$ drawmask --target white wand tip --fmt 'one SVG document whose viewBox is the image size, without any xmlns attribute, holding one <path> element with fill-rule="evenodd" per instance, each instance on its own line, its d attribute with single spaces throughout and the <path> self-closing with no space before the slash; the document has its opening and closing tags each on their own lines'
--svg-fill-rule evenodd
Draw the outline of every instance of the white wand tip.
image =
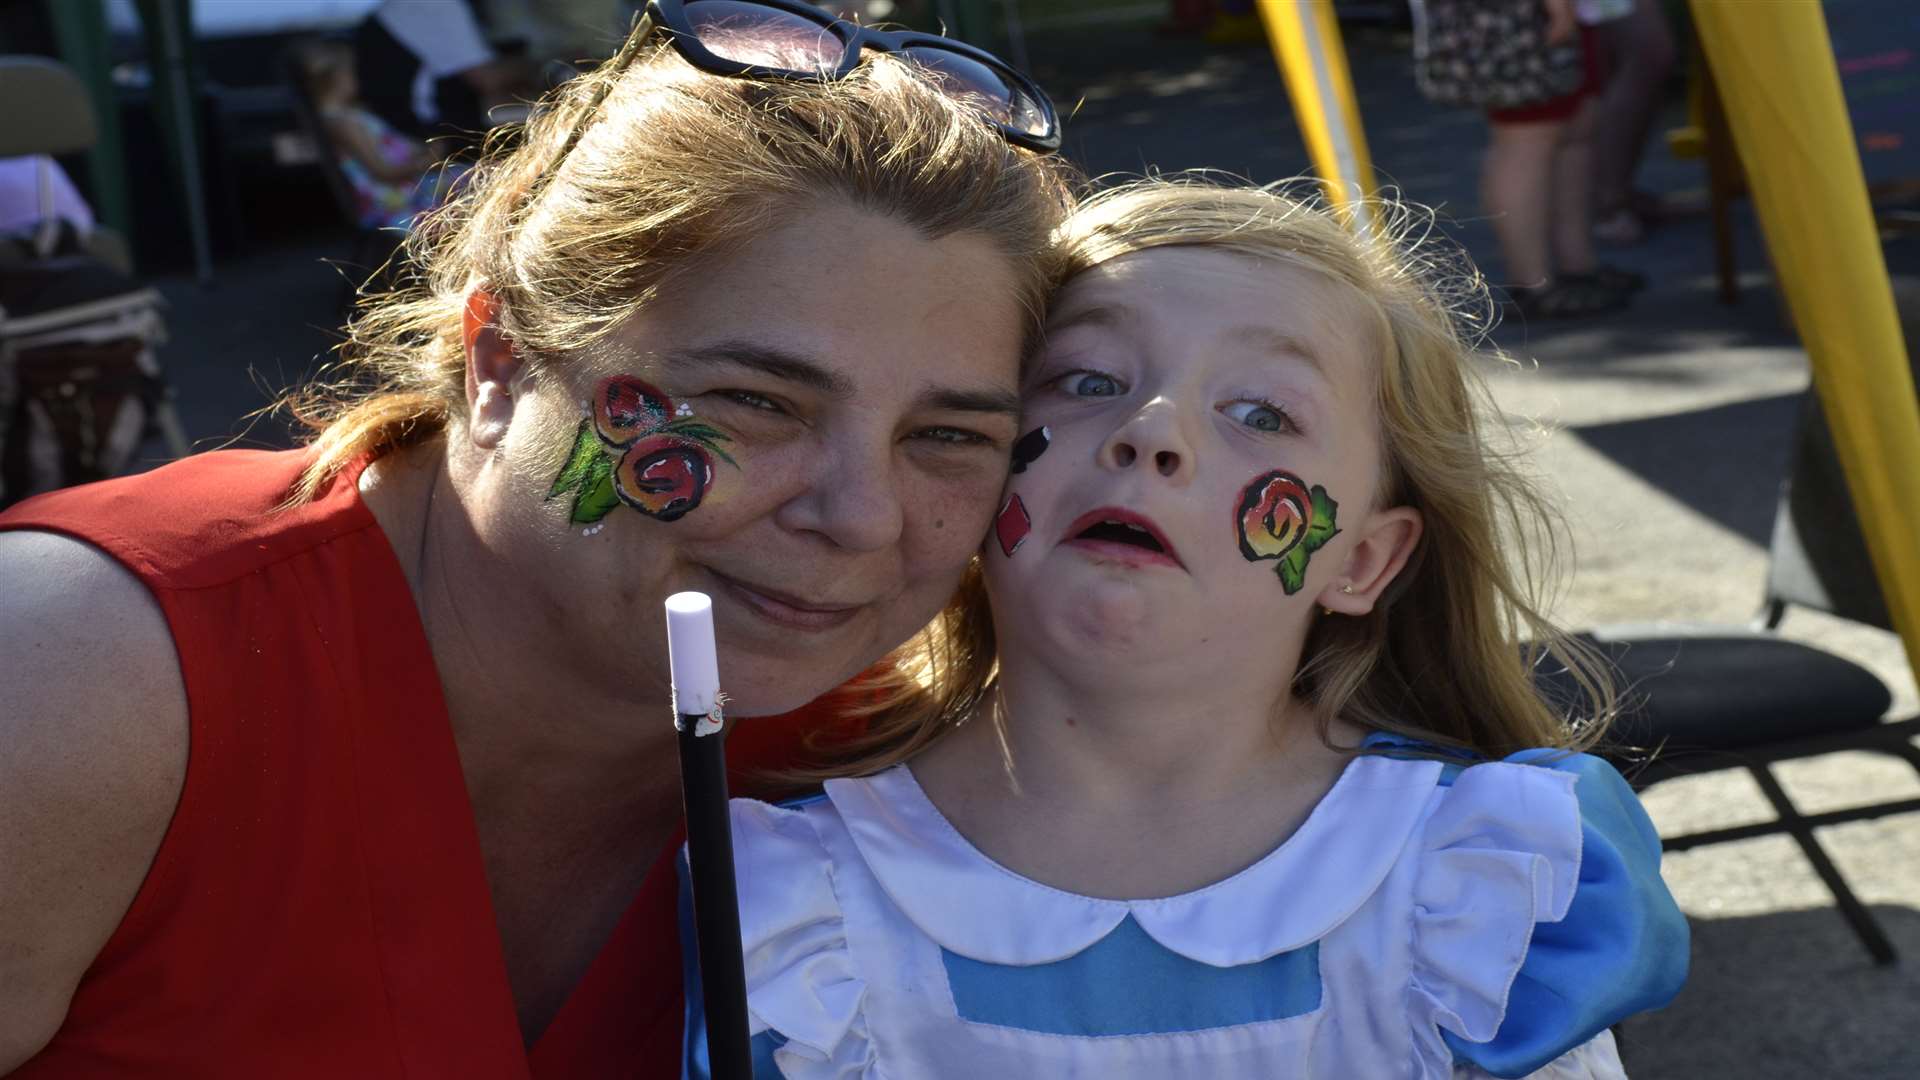
<svg viewBox="0 0 1920 1080">
<path fill-rule="evenodd" d="M 670 668 L 676 712 L 689 715 L 707 715 L 715 709 L 719 693 L 719 682 L 711 600 L 706 594 L 691 591 L 674 594 L 665 601 L 670 659 Z"/>
</svg>

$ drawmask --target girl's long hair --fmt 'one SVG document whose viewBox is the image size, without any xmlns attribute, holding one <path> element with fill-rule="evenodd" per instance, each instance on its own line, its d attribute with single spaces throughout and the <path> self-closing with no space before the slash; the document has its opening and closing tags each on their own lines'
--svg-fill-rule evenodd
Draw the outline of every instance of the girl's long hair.
<svg viewBox="0 0 1920 1080">
<path fill-rule="evenodd" d="M 1616 711 L 1615 692 L 1599 652 L 1560 630 L 1543 614 L 1567 544 L 1563 518 L 1538 491 L 1525 463 L 1522 434 L 1504 424 L 1476 367 L 1477 358 L 1511 362 L 1479 348 L 1494 311 L 1485 284 L 1462 256 L 1428 243 L 1432 215 L 1391 199 L 1372 199 L 1360 211 L 1330 208 L 1301 181 L 1263 187 L 1225 185 L 1202 175 L 1130 182 L 1098 193 L 1076 209 L 1055 236 L 1055 287 L 1111 259 L 1163 245 L 1203 246 L 1297 267 L 1344 286 L 1358 301 L 1378 371 L 1376 395 L 1384 453 L 1377 505 L 1416 507 L 1425 525 L 1417 547 L 1393 584 L 1365 617 L 1322 615 L 1311 628 L 1297 670 L 1294 693 L 1313 708 L 1324 740 L 1335 717 L 1449 750 L 1494 756 L 1531 746 L 1583 750 L 1600 738 Z M 855 705 L 869 715 L 866 736 L 841 746 L 837 765 L 814 776 L 867 774 L 907 759 L 991 704 L 996 658 L 988 604 L 977 563 L 948 610 L 896 655 L 893 671 L 871 679 Z M 1565 670 L 1579 700 L 1555 701 L 1544 696 L 1533 675 L 1541 665 Z"/>
</svg>

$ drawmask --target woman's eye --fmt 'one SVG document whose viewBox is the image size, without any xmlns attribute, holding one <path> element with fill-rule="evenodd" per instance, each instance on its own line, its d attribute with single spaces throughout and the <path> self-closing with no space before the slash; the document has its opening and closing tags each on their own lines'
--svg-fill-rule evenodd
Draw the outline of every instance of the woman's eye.
<svg viewBox="0 0 1920 1080">
<path fill-rule="evenodd" d="M 1223 411 L 1232 419 L 1260 431 L 1281 432 L 1293 429 L 1294 425 L 1283 409 L 1271 403 L 1252 401 L 1239 401 L 1228 404 Z"/>
<path fill-rule="evenodd" d="M 1059 378 L 1056 382 L 1059 387 L 1070 395 L 1084 397 L 1104 397 L 1117 396 L 1122 390 L 1121 384 L 1114 377 L 1098 372 L 1078 371 L 1069 373 Z"/>
<path fill-rule="evenodd" d="M 990 445 L 993 441 L 988 437 L 979 433 L 962 429 L 945 427 L 927 428 L 916 433 L 913 438 L 941 444 L 959 446 Z"/>
<path fill-rule="evenodd" d="M 751 408 L 772 412 L 784 411 L 781 406 L 770 398 L 754 392 L 741 390 L 723 390 L 715 392 L 717 396 Z"/>
</svg>

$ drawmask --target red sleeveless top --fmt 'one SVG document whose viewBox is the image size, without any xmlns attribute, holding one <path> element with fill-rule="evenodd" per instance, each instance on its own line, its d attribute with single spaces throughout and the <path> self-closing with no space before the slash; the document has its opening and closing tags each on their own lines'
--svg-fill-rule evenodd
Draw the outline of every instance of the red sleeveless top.
<svg viewBox="0 0 1920 1080">
<path fill-rule="evenodd" d="M 523 1048 L 469 803 L 434 662 L 400 565 L 349 474 L 314 504 L 274 514 L 306 459 L 302 452 L 223 451 L 198 455 L 149 473 L 47 494 L 0 515 L 0 529 L 40 529 L 79 538 L 105 550 L 150 588 L 173 632 L 190 710 L 190 749 L 183 794 L 151 868 L 126 915 L 79 984 L 64 1024 L 47 1047 L 13 1075 L 20 1080 L 86 1077 L 544 1078 L 677 1076 L 683 1015 L 673 859 L 663 851 L 623 921 L 531 1052 Z M 780 719 L 742 725 L 728 743 L 736 769 L 774 766 L 793 758 L 802 732 L 829 714 L 813 707 Z"/>
</svg>

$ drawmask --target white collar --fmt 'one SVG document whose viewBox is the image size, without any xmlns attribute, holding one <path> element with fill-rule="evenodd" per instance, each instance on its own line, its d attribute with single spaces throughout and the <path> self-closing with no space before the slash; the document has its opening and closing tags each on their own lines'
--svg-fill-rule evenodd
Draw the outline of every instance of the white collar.
<svg viewBox="0 0 1920 1080">
<path fill-rule="evenodd" d="M 1357 910 L 1385 879 L 1427 806 L 1443 769 L 1439 762 L 1368 755 L 1355 758 L 1293 836 L 1251 866 L 1213 885 L 1174 897 L 1140 900 L 1103 899 L 1069 893 L 1023 877 L 993 861 L 967 841 L 935 807 L 904 765 L 867 778 L 830 780 L 825 790 L 867 864 L 894 904 L 942 948 L 975 960 L 1006 965 L 1035 965 L 1064 959 L 1103 939 L 1129 914 L 1156 942 L 1189 959 L 1225 968 L 1253 963 L 1321 938 Z"/>
</svg>

